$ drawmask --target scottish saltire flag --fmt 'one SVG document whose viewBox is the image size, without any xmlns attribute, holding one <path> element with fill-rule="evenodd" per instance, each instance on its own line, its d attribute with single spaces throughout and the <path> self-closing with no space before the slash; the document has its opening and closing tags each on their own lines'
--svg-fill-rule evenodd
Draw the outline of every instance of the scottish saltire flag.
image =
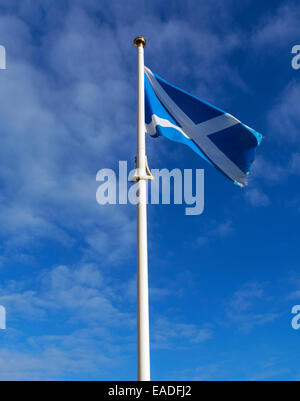
<svg viewBox="0 0 300 401">
<path fill-rule="evenodd" d="M 153 137 L 164 136 L 174 141 L 186 144 L 207 161 L 212 164 L 230 179 L 240 186 L 244 186 L 250 168 L 255 156 L 255 152 L 261 141 L 262 137 L 259 133 L 247 126 L 231 115 L 212 105 L 172 85 L 152 72 L 149 68 L 145 67 L 145 128 L 147 133 Z"/>
</svg>

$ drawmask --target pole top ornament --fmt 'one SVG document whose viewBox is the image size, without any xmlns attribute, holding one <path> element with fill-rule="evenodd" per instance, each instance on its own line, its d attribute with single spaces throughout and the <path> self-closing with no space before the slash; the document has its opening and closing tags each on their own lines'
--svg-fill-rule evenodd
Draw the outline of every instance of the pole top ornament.
<svg viewBox="0 0 300 401">
<path fill-rule="evenodd" d="M 144 48 L 146 44 L 146 39 L 142 36 L 137 36 L 134 40 L 134 45 L 135 47 L 139 47 L 141 44 Z"/>
</svg>

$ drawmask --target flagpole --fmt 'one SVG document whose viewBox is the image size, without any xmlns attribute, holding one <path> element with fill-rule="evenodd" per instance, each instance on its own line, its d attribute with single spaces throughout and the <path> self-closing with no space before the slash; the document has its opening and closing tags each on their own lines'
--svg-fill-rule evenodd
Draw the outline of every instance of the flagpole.
<svg viewBox="0 0 300 401">
<path fill-rule="evenodd" d="M 138 188 L 137 221 L 137 381 L 150 381 L 150 353 L 149 330 L 149 315 L 148 292 L 148 266 L 147 243 L 147 187 L 145 143 L 145 122 L 144 99 L 144 48 L 146 44 L 145 38 L 139 36 L 134 39 L 134 44 L 137 49 L 137 62 L 138 82 L 137 101 L 138 105 L 137 116 L 137 156 L 136 161 Z"/>
</svg>

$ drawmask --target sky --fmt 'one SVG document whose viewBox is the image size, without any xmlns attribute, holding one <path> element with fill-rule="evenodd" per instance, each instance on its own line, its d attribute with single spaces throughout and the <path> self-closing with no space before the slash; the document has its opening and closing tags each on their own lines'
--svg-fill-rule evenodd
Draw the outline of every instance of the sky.
<svg viewBox="0 0 300 401">
<path fill-rule="evenodd" d="M 136 380 L 136 211 L 134 205 L 99 205 L 96 201 L 96 173 L 103 168 L 117 169 L 119 160 L 127 160 L 129 168 L 133 168 L 136 151 L 136 52 L 132 41 L 136 35 L 146 36 L 145 62 L 154 72 L 173 84 L 229 112 L 262 134 L 263 139 L 246 188 L 238 188 L 189 148 L 163 138 L 146 138 L 147 154 L 150 168 L 205 169 L 205 206 L 202 215 L 188 216 L 184 214 L 185 205 L 148 205 L 151 366 L 151 379 L 156 380 L 296 380 L 300 378 L 299 357 L 300 331 L 292 329 L 292 306 L 300 303 L 299 241 L 300 194 L 300 71 L 292 68 L 292 46 L 300 45 L 299 28 L 300 6 L 298 1 L 250 1 L 214 0 L 159 1 L 115 0 L 0 0 L 0 44 L 6 48 L 6 70 L 0 70 L 1 105 L 0 110 L 0 304 L 6 308 L 6 330 L 0 330 L 0 379 L 51 380 Z"/>
</svg>

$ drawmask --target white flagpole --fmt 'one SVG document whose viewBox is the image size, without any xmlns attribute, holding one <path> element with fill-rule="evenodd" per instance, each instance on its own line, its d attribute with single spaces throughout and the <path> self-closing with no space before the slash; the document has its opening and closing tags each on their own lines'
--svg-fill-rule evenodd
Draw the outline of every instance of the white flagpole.
<svg viewBox="0 0 300 401">
<path fill-rule="evenodd" d="M 137 100 L 138 104 L 137 121 L 137 156 L 136 161 L 138 188 L 137 221 L 137 381 L 150 381 L 150 354 L 149 331 L 149 315 L 148 292 L 148 271 L 147 238 L 147 199 L 146 187 L 147 183 L 146 168 L 145 139 L 145 122 L 144 99 L 144 47 L 146 43 L 145 38 L 139 36 L 134 39 L 134 44 L 137 49 L 138 85 Z"/>
</svg>

